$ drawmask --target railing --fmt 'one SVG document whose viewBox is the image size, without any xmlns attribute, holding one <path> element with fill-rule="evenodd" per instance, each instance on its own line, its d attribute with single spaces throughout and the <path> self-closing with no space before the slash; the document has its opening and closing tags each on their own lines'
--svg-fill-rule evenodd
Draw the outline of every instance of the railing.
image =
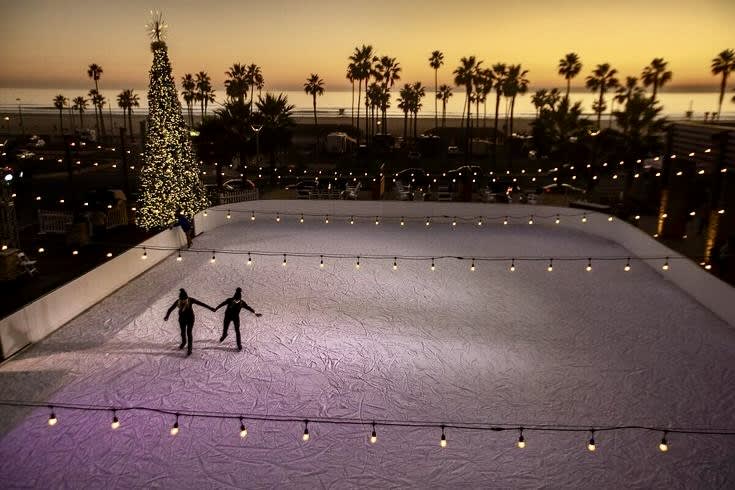
<svg viewBox="0 0 735 490">
<path fill-rule="evenodd" d="M 124 226 L 128 225 L 128 217 L 126 205 L 118 205 L 107 211 L 106 216 L 106 228 L 111 229 L 120 226 Z"/>
<path fill-rule="evenodd" d="M 250 190 L 227 191 L 218 193 L 219 204 L 229 204 L 247 201 L 251 201 L 258 200 L 258 189 Z"/>
<path fill-rule="evenodd" d="M 67 232 L 67 227 L 73 223 L 73 215 L 71 212 L 42 210 L 38 209 L 39 234 L 54 233 L 58 233 L 63 234 Z"/>
</svg>

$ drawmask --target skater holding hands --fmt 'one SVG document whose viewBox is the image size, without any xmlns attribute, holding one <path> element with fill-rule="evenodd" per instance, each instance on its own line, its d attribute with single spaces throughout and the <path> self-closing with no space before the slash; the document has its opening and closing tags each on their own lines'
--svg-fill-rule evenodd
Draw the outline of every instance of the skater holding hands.
<svg viewBox="0 0 735 490">
<path fill-rule="evenodd" d="M 187 292 L 181 287 L 178 299 L 171 305 L 166 314 L 164 320 L 167 321 L 173 310 L 178 308 L 178 318 L 181 331 L 181 336 L 182 340 L 179 349 L 183 349 L 188 343 L 187 356 L 191 355 L 193 344 L 193 327 L 195 319 L 193 309 L 194 304 L 204 307 L 214 312 L 215 309 L 206 304 L 188 296 Z"/>
<path fill-rule="evenodd" d="M 261 317 L 263 315 L 255 312 L 242 298 L 242 290 L 239 286 L 235 292 L 234 296 L 225 300 L 219 305 L 215 309 L 214 311 L 226 305 L 223 327 L 223 332 L 219 342 L 222 342 L 226 338 L 228 333 L 229 323 L 232 322 L 234 326 L 236 336 L 237 350 L 242 351 L 239 314 L 242 309 L 246 309 L 252 313 L 257 317 Z"/>
</svg>

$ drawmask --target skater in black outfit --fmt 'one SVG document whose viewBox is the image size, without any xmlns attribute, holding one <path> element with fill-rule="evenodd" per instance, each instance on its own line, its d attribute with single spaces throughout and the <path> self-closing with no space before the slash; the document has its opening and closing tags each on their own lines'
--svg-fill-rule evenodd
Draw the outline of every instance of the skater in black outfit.
<svg viewBox="0 0 735 490">
<path fill-rule="evenodd" d="M 178 308 L 178 316 L 182 341 L 178 349 L 183 349 L 188 343 L 187 356 L 191 355 L 193 344 L 193 325 L 195 319 L 193 309 L 194 304 L 202 306 L 214 312 L 216 310 L 208 305 L 188 296 L 185 290 L 182 287 L 179 294 L 179 299 L 174 302 L 168 310 L 164 319 L 166 322 L 174 309 Z"/>
<path fill-rule="evenodd" d="M 256 315 L 256 317 L 260 317 L 263 315 L 255 312 L 246 302 L 242 300 L 242 289 L 238 287 L 233 297 L 227 299 L 215 308 L 215 311 L 221 307 L 226 306 L 223 328 L 223 332 L 219 342 L 222 342 L 227 337 L 229 324 L 231 322 L 233 323 L 236 335 L 236 341 L 238 350 L 242 350 L 240 328 L 240 320 L 239 316 L 241 309 L 245 309 Z"/>
</svg>

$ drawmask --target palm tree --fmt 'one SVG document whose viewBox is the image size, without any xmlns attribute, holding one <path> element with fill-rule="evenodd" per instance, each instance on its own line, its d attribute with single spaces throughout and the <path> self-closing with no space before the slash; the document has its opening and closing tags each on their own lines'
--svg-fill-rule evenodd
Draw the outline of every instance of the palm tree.
<svg viewBox="0 0 735 490">
<path fill-rule="evenodd" d="M 662 58 L 654 58 L 649 65 L 644 68 L 641 77 L 642 82 L 645 87 L 653 86 L 651 98 L 651 102 L 655 104 L 658 89 L 661 88 L 672 79 L 672 72 L 666 70 L 667 66 L 667 62 Z"/>
<path fill-rule="evenodd" d="M 311 74 L 307 79 L 304 85 L 304 90 L 307 95 L 312 95 L 313 101 L 314 124 L 317 125 L 316 97 L 323 95 L 324 91 L 324 80 L 320 79 L 318 74 Z"/>
<path fill-rule="evenodd" d="M 547 103 L 548 93 L 546 89 L 538 89 L 531 98 L 531 101 L 534 106 L 536 110 L 536 117 L 538 118 L 540 111 Z"/>
<path fill-rule="evenodd" d="M 244 65 L 235 62 L 225 73 L 228 77 L 225 81 L 225 85 L 226 95 L 231 98 L 236 100 L 239 104 L 244 106 L 244 102 L 248 89 L 247 71 Z"/>
<path fill-rule="evenodd" d="M 603 64 L 598 64 L 591 74 L 586 79 L 586 87 L 594 92 L 599 91 L 599 98 L 593 105 L 593 109 L 597 114 L 597 123 L 598 129 L 600 129 L 601 117 L 602 113 L 606 108 L 604 97 L 605 92 L 611 89 L 617 88 L 619 85 L 618 79 L 614 76 L 617 74 L 617 70 L 611 68 L 607 62 Z"/>
<path fill-rule="evenodd" d="M 360 108 L 361 100 L 362 78 L 360 63 L 361 49 L 356 47 L 352 55 L 348 58 L 351 62 L 348 65 L 348 75 L 351 75 L 353 81 L 358 80 L 357 114 L 356 121 L 357 137 L 359 142 L 360 134 Z"/>
<path fill-rule="evenodd" d="M 477 71 L 476 80 L 476 90 L 477 116 L 479 120 L 479 104 L 483 103 L 483 128 L 487 127 L 486 126 L 487 97 L 493 88 L 493 74 L 492 70 L 488 68 L 489 69 L 481 69 Z"/>
<path fill-rule="evenodd" d="M 129 90 L 126 89 L 119 93 L 117 97 L 117 101 L 118 105 L 123 111 L 123 120 L 125 129 L 127 129 L 127 125 L 125 121 L 125 116 L 127 112 L 127 109 L 130 103 Z"/>
<path fill-rule="evenodd" d="M 351 85 L 352 98 L 351 99 L 351 125 L 354 125 L 354 105 L 355 96 L 354 92 L 355 80 L 356 80 L 355 75 L 355 67 L 354 63 L 349 63 L 346 74 L 346 78 L 350 81 Z"/>
<path fill-rule="evenodd" d="M 399 93 L 398 104 L 398 108 L 402 110 L 404 114 L 404 128 L 403 135 L 404 141 L 407 137 L 407 131 L 408 115 L 411 109 L 412 88 L 410 84 L 404 84 L 404 87 L 400 89 Z"/>
<path fill-rule="evenodd" d="M 629 102 L 634 95 L 643 93 L 643 89 L 638 85 L 638 80 L 636 77 L 632 77 L 628 76 L 624 85 L 619 86 L 616 90 L 616 94 L 614 97 L 614 101 L 624 106 Z"/>
<path fill-rule="evenodd" d="M 377 81 L 382 82 L 382 86 L 383 90 L 379 93 L 380 106 L 384 128 L 387 128 L 387 109 L 389 105 L 390 97 L 390 90 L 394 85 L 396 81 L 400 80 L 400 73 L 402 69 L 396 59 L 386 56 L 382 56 L 375 67 L 375 76 Z"/>
<path fill-rule="evenodd" d="M 435 70 L 435 127 L 439 126 L 438 125 L 438 115 L 437 100 L 439 99 L 438 86 L 438 70 L 444 63 L 444 56 L 442 52 L 438 50 L 434 50 L 429 59 L 429 63 L 431 68 Z"/>
<path fill-rule="evenodd" d="M 182 77 L 182 94 L 185 102 L 187 106 L 187 109 L 190 121 L 190 126 L 194 127 L 193 116 L 193 103 L 197 98 L 195 90 L 196 88 L 196 82 L 192 74 L 188 73 Z"/>
<path fill-rule="evenodd" d="M 566 80 L 567 84 L 566 97 L 568 100 L 570 92 L 570 85 L 571 79 L 577 76 L 580 72 L 583 66 L 577 54 L 572 52 L 565 55 L 565 57 L 559 60 L 558 70 L 558 74 L 563 76 Z"/>
<path fill-rule="evenodd" d="M 214 96 L 215 92 L 211 84 L 211 79 L 207 73 L 203 71 L 196 74 L 196 99 L 200 101 L 202 118 L 206 115 L 208 103 L 215 100 Z"/>
<path fill-rule="evenodd" d="M 68 99 L 60 94 L 54 97 L 53 103 L 55 108 L 59 110 L 60 126 L 60 134 L 64 135 L 63 134 L 63 110 L 68 104 Z"/>
<path fill-rule="evenodd" d="M 103 72 L 103 68 L 99 65 L 95 63 L 88 65 L 87 76 L 93 80 L 95 85 L 95 93 L 99 94 L 99 90 L 98 83 L 100 79 Z M 104 124 L 102 112 L 102 108 L 95 105 L 95 115 L 98 119 L 97 128 L 98 135 L 101 135 L 100 128 L 104 134 Z M 90 92 L 89 96 L 93 98 L 93 94 Z"/>
<path fill-rule="evenodd" d="M 735 50 L 731 49 L 727 49 L 718 54 L 718 56 L 712 60 L 711 67 L 712 74 L 715 75 L 721 74 L 722 78 L 720 86 L 720 91 L 718 107 L 718 118 L 722 110 L 722 104 L 724 96 L 726 90 L 727 80 L 731 72 L 735 71 Z"/>
<path fill-rule="evenodd" d="M 259 98 L 260 96 L 260 92 L 264 86 L 264 80 L 261 69 L 258 65 L 254 64 L 247 65 L 245 78 L 250 89 L 250 110 L 252 114 L 253 97 L 256 88 L 259 92 Z"/>
<path fill-rule="evenodd" d="M 417 137 L 417 117 L 418 113 L 422 107 L 421 99 L 425 96 L 425 88 L 421 82 L 415 82 L 411 87 L 412 96 L 411 97 L 411 110 L 413 113 L 413 135 L 415 140 Z"/>
<path fill-rule="evenodd" d="M 493 153 L 493 164 L 495 164 L 497 160 L 497 148 L 499 112 L 499 105 L 505 84 L 508 72 L 507 67 L 504 63 L 497 63 L 492 66 L 492 71 L 493 83 L 496 92 L 495 111 L 493 145 L 494 150 Z"/>
<path fill-rule="evenodd" d="M 83 118 L 83 114 L 87 106 L 87 100 L 82 96 L 78 96 L 73 99 L 73 109 L 78 110 L 80 119 L 80 128 L 84 130 Z"/>
<path fill-rule="evenodd" d="M 139 99 L 138 95 L 134 93 L 133 89 L 124 89 L 118 96 L 118 106 L 123 109 L 123 114 L 125 117 L 125 112 L 127 112 L 128 120 L 128 129 L 131 136 L 133 136 L 132 117 L 132 107 L 139 107 Z"/>
<path fill-rule="evenodd" d="M 513 136 L 514 108 L 517 95 L 525 94 L 528 88 L 529 80 L 525 78 L 529 70 L 523 70 L 521 64 L 517 65 L 511 65 L 508 69 L 505 83 L 504 92 L 505 96 L 511 98 L 509 128 L 509 134 Z"/>
<path fill-rule="evenodd" d="M 354 75 L 358 82 L 358 102 L 357 121 L 358 139 L 359 137 L 359 120 L 360 116 L 361 84 L 364 80 L 366 93 L 365 99 L 366 115 L 366 136 L 368 128 L 368 113 L 369 100 L 367 96 L 367 90 L 369 83 L 369 79 L 372 74 L 373 70 L 374 55 L 372 46 L 363 44 L 360 48 L 356 47 L 354 52 L 349 58 L 350 62 L 355 66 Z"/>
<path fill-rule="evenodd" d="M 99 136 L 101 135 L 100 128 L 99 108 L 97 104 L 99 93 L 96 89 L 91 89 L 88 93 L 93 106 L 95 109 L 95 122 L 97 134 Z"/>
<path fill-rule="evenodd" d="M 443 83 L 438 89 L 436 96 L 436 98 L 442 101 L 442 127 L 445 127 L 446 111 L 446 106 L 449 98 L 453 95 L 451 87 Z"/>
<path fill-rule="evenodd" d="M 263 124 L 262 129 L 259 135 L 262 146 L 270 155 L 271 167 L 271 176 L 275 178 L 275 154 L 276 150 L 289 144 L 291 136 L 290 129 L 293 124 L 291 116 L 295 107 L 288 103 L 287 95 L 279 94 L 277 97 L 270 93 L 266 93 L 265 98 L 260 97 L 256 104 L 258 112 L 254 120 Z"/>
<path fill-rule="evenodd" d="M 464 86 L 466 91 L 466 100 L 465 105 L 467 109 L 466 144 L 466 154 L 469 154 L 470 150 L 471 128 L 470 129 L 471 119 L 471 98 L 477 69 L 481 65 L 482 61 L 478 62 L 474 55 L 469 57 L 461 57 L 460 64 L 454 71 L 454 83 L 458 86 Z"/>
</svg>

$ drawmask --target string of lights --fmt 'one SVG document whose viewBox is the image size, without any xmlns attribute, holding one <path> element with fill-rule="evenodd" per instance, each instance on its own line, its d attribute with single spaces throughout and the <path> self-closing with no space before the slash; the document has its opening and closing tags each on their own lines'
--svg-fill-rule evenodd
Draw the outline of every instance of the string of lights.
<svg viewBox="0 0 735 490">
<path fill-rule="evenodd" d="M 668 435 L 675 434 L 705 436 L 735 436 L 735 430 L 715 428 L 677 427 L 652 426 L 628 424 L 620 425 L 520 424 L 478 422 L 473 423 L 459 422 L 445 422 L 422 420 L 402 420 L 380 419 L 368 420 L 352 418 L 339 418 L 319 416 L 313 417 L 305 417 L 183 410 L 168 409 L 144 406 L 112 406 L 57 403 L 11 400 L 1 400 L 0 405 L 9 407 L 32 408 L 47 408 L 49 412 L 47 424 L 53 427 L 61 422 L 56 411 L 63 410 L 86 412 L 109 412 L 111 416 L 111 430 L 119 430 L 124 425 L 118 414 L 128 412 L 141 412 L 154 413 L 172 416 L 174 420 L 169 432 L 173 437 L 181 432 L 180 419 L 184 417 L 191 418 L 229 420 L 239 422 L 235 426 L 240 437 L 245 438 L 249 434 L 245 422 L 267 422 L 303 424 L 302 440 L 307 443 L 311 438 L 309 423 L 330 426 L 368 426 L 371 430 L 368 441 L 375 445 L 378 441 L 377 428 L 384 427 L 434 429 L 441 431 L 439 445 L 443 448 L 448 446 L 447 430 L 482 432 L 496 432 L 513 431 L 519 434 L 516 444 L 518 448 L 523 449 L 527 443 L 525 435 L 531 432 L 574 433 L 587 433 L 591 436 L 587 443 L 587 450 L 594 451 L 598 448 L 594 433 L 601 433 L 631 430 L 660 433 L 662 437 L 658 444 L 658 449 L 662 452 L 667 452 L 669 448 Z"/>
</svg>

